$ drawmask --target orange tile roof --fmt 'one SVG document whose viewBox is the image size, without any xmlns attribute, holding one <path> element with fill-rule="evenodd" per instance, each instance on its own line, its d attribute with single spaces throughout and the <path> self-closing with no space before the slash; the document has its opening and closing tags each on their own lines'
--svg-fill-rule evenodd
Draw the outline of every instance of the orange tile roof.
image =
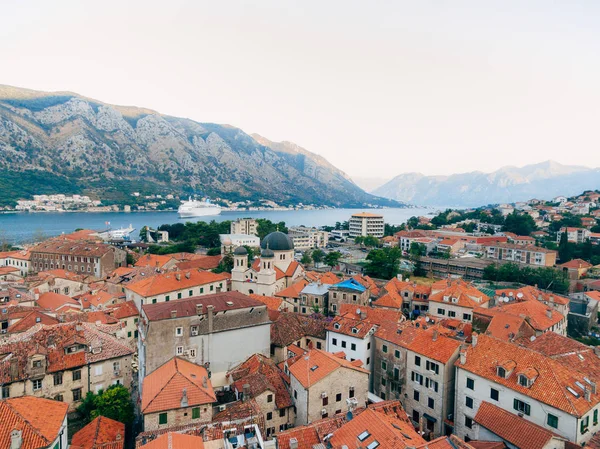
<svg viewBox="0 0 600 449">
<path fill-rule="evenodd" d="M 383 218 L 383 215 L 371 213 L 363 212 L 359 213 L 356 213 L 351 216 L 361 218 L 365 217 L 366 218 Z"/>
<path fill-rule="evenodd" d="M 204 445 L 203 438 L 199 436 L 171 432 L 159 436 L 142 447 L 145 449 L 203 449 Z"/>
<path fill-rule="evenodd" d="M 281 298 L 270 296 L 264 296 L 256 294 L 249 294 L 251 298 L 261 302 L 267 306 L 268 310 L 275 311 L 279 311 L 283 301 Z"/>
<path fill-rule="evenodd" d="M 117 249 L 113 246 L 95 241 L 82 241 L 80 240 L 74 241 L 61 237 L 50 239 L 36 245 L 29 249 L 31 253 L 53 254 L 66 255 L 74 255 L 88 257 L 101 257 L 109 252 L 113 252 Z"/>
<path fill-rule="evenodd" d="M 300 298 L 300 293 L 308 283 L 305 279 L 301 279 L 296 282 L 290 286 L 274 294 L 276 297 L 287 298 Z"/>
<path fill-rule="evenodd" d="M 364 338 L 377 326 L 374 324 L 367 320 L 358 320 L 347 317 L 344 315 L 340 315 L 333 318 L 333 321 L 328 324 L 327 329 L 328 331 L 349 336 L 356 338 Z"/>
<path fill-rule="evenodd" d="M 545 292 L 532 286 L 524 286 L 518 289 L 502 289 L 496 290 L 496 297 L 506 297 L 524 300 L 536 300 L 548 304 L 552 302 L 562 305 L 569 305 L 569 299 L 551 292 Z"/>
<path fill-rule="evenodd" d="M 567 262 L 560 265 L 558 266 L 562 268 L 579 269 L 591 268 L 593 265 L 590 263 L 584 260 L 580 259 L 574 259 L 572 260 Z"/>
<path fill-rule="evenodd" d="M 290 374 L 294 376 L 306 389 L 320 381 L 336 370 L 342 368 L 346 368 L 365 373 L 368 375 L 369 371 L 363 368 L 358 367 L 343 358 L 337 357 L 333 354 L 317 349 L 312 349 L 290 366 L 289 367 Z"/>
<path fill-rule="evenodd" d="M 357 306 L 353 304 L 347 304 L 345 303 L 340 305 L 339 314 L 351 319 L 358 320 L 365 319 L 374 324 L 380 325 L 387 322 L 397 323 L 403 320 L 403 315 L 401 311 L 384 309 L 380 308 L 365 306 Z M 365 318 L 361 318 L 364 314 Z"/>
<path fill-rule="evenodd" d="M 216 397 L 206 369 L 200 366 L 178 357 L 174 357 L 144 378 L 141 410 L 143 414 L 152 413 L 181 408 L 182 392 L 185 388 L 187 394 L 188 406 L 216 403 Z"/>
<path fill-rule="evenodd" d="M 340 282 L 342 279 L 333 272 L 324 272 L 308 271 L 304 273 L 308 281 L 312 282 L 320 280 L 322 284 L 327 284 L 332 285 Z"/>
<path fill-rule="evenodd" d="M 497 312 L 493 317 L 486 330 L 486 334 L 507 341 L 511 341 L 517 338 L 528 338 L 535 335 L 535 331 L 529 324 L 524 317 L 500 312 Z"/>
<path fill-rule="evenodd" d="M 371 409 L 367 409 L 351 420 L 346 422 L 341 428 L 334 432 L 329 441 L 335 447 L 340 447 L 344 446 L 351 447 L 358 445 L 362 447 L 366 447 L 376 441 L 381 449 L 391 449 L 412 447 L 426 443 L 423 439 L 415 430 L 412 424 L 406 421 L 379 413 Z M 362 442 L 357 438 L 367 430 L 368 435 Z"/>
<path fill-rule="evenodd" d="M 592 299 L 598 301 L 600 301 L 600 291 L 592 290 L 594 291 L 588 291 L 583 294 L 586 296 L 587 296 Z"/>
<path fill-rule="evenodd" d="M 448 436 L 443 436 L 416 447 L 415 449 L 507 449 L 503 442 L 484 442 L 487 443 L 492 443 L 489 445 L 481 445 L 477 446 L 473 443 L 479 443 L 472 440 L 467 443 L 462 440 L 455 435 Z"/>
<path fill-rule="evenodd" d="M 100 237 L 97 236 L 97 231 L 86 229 L 81 229 L 83 230 L 76 231 L 69 234 L 65 234 L 60 237 L 70 240 L 100 240 Z"/>
<path fill-rule="evenodd" d="M 543 332 L 549 330 L 554 326 L 567 319 L 563 315 L 554 309 L 538 301 L 522 301 L 518 302 L 504 303 L 493 308 L 505 313 L 520 316 L 526 316 L 529 320 L 529 322 L 534 329 Z"/>
<path fill-rule="evenodd" d="M 127 318 L 140 315 L 134 301 L 128 301 L 126 302 L 112 305 L 105 311 L 112 316 L 120 320 L 120 319 Z"/>
<path fill-rule="evenodd" d="M 125 425 L 119 422 L 103 416 L 99 416 L 73 435 L 70 448 L 73 449 L 103 449 L 110 445 L 110 449 L 121 449 L 124 447 L 125 435 Z"/>
<path fill-rule="evenodd" d="M 285 276 L 288 277 L 292 277 L 296 271 L 297 269 L 302 268 L 302 267 L 299 262 L 295 261 L 292 261 L 287 268 L 285 272 Z"/>
<path fill-rule="evenodd" d="M 145 254 L 137 260 L 134 266 L 137 267 L 141 267 L 162 268 L 168 263 L 176 259 L 170 255 Z"/>
<path fill-rule="evenodd" d="M 591 393 L 591 402 L 586 401 L 583 391 L 577 386 L 576 382 L 585 385 L 584 376 L 579 372 L 543 354 L 521 346 L 484 335 L 478 335 L 476 346 L 469 347 L 466 352 L 466 362 L 462 365 L 458 360 L 455 366 L 478 375 L 546 404 L 570 414 L 579 417 L 586 413 L 600 402 L 600 395 Z M 528 368 L 535 368 L 539 374 L 537 378 L 529 388 L 522 386 L 518 383 L 518 373 L 522 372 Z M 496 367 L 505 365 L 515 367 L 507 378 L 498 377 Z M 567 388 L 576 392 L 577 396 L 571 393 Z"/>
<path fill-rule="evenodd" d="M 474 308 L 486 303 L 490 300 L 490 298 L 470 284 L 460 280 L 450 282 L 444 289 L 441 282 L 435 283 L 433 289 L 434 293 L 429 297 L 429 301 L 440 303 L 445 303 L 454 304 L 460 307 L 469 308 Z M 442 290 L 437 290 L 438 287 L 442 287 Z M 453 302 L 453 299 L 457 299 L 457 302 Z"/>
<path fill-rule="evenodd" d="M 14 251 L 0 252 L 0 258 L 4 259 L 5 258 L 10 258 L 22 260 L 30 260 L 31 255 L 29 251 L 23 250 L 16 250 L 18 251 Z"/>
<path fill-rule="evenodd" d="M 416 353 L 445 364 L 449 362 L 453 357 L 457 356 L 461 345 L 460 341 L 444 336 L 435 328 L 430 328 L 426 329 L 415 327 L 409 324 L 392 325 L 386 324 L 382 325 L 375 333 L 376 337 L 391 343 L 405 348 Z M 435 331 L 437 332 L 436 341 L 433 340 Z"/>
<path fill-rule="evenodd" d="M 242 392 L 245 384 L 249 384 L 251 397 L 255 398 L 260 394 L 268 390 L 275 394 L 275 403 L 277 408 L 280 409 L 293 406 L 293 402 L 283 379 L 283 373 L 275 364 L 271 359 L 261 354 L 255 354 L 226 374 L 233 380 L 238 392 Z"/>
<path fill-rule="evenodd" d="M 303 337 L 308 336 L 320 339 L 325 341 L 326 335 L 326 327 L 329 322 L 325 319 L 320 319 L 292 312 L 287 312 L 280 315 L 271 325 L 271 344 L 280 347 L 284 347 L 295 343 Z"/>
<path fill-rule="evenodd" d="M 474 419 L 474 421 L 509 443 L 521 449 L 545 449 L 552 439 L 555 438 L 559 440 L 566 441 L 566 439 L 557 435 L 552 432 L 512 413 L 483 400 Z"/>
<path fill-rule="evenodd" d="M 202 271 L 190 270 L 192 271 L 162 273 L 139 281 L 128 285 L 126 288 L 144 297 L 152 296 L 197 286 L 205 285 L 221 281 L 225 281 L 229 278 L 222 274 L 218 274 L 206 271 Z"/>
<path fill-rule="evenodd" d="M 37 324 L 51 325 L 60 323 L 57 319 L 39 310 L 35 309 L 20 319 L 9 326 L 7 330 L 8 333 L 13 333 L 24 332 L 28 330 Z"/>
<path fill-rule="evenodd" d="M 68 410 L 68 404 L 62 402 L 29 396 L 0 400 L 0 448 L 11 448 L 11 431 L 16 429 L 22 431 L 22 442 L 21 449 L 38 449 L 47 447 L 57 439 Z"/>
<path fill-rule="evenodd" d="M 80 301 L 81 304 L 84 309 L 96 308 L 100 308 L 118 300 L 118 295 L 112 294 L 104 290 L 100 290 L 95 293 L 89 292 L 83 294 L 76 297 L 76 299 Z"/>
<path fill-rule="evenodd" d="M 176 267 L 180 270 L 195 269 L 210 270 L 218 267 L 221 261 L 222 257 L 221 255 L 216 255 L 214 256 L 203 256 L 188 260 L 176 263 Z"/>
<path fill-rule="evenodd" d="M 354 279 L 360 283 L 362 285 L 370 290 L 370 295 L 373 296 L 379 296 L 379 288 L 373 280 L 373 279 L 368 276 L 365 275 L 365 276 L 357 274 L 352 277 L 352 279 Z"/>
<path fill-rule="evenodd" d="M 79 309 L 81 306 L 77 301 L 68 296 L 51 292 L 46 292 L 39 296 L 39 298 L 36 302 L 38 306 L 42 308 L 51 310 L 56 311 L 67 306 L 72 306 Z"/>
</svg>

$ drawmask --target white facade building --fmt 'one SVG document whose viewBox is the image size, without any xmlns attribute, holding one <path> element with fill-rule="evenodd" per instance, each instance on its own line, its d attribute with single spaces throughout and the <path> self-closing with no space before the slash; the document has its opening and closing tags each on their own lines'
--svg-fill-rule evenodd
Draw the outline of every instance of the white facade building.
<svg viewBox="0 0 600 449">
<path fill-rule="evenodd" d="M 373 236 L 381 239 L 384 235 L 384 220 L 383 215 L 381 215 L 363 212 L 364 213 L 353 214 L 349 220 L 349 234 L 352 238 L 360 236 Z"/>
</svg>

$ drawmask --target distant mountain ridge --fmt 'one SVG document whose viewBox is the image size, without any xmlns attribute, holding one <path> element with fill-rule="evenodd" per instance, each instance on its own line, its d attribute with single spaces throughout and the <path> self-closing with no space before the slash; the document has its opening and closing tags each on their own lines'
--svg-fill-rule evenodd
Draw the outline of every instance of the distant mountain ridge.
<svg viewBox="0 0 600 449">
<path fill-rule="evenodd" d="M 350 180 L 347 175 L 323 158 L 290 142 L 273 142 L 259 135 L 251 136 L 233 126 L 198 122 L 188 119 L 163 115 L 150 109 L 111 105 L 70 92 L 45 92 L 0 85 L 0 206 L 35 193 L 86 193 L 110 200 L 125 200 L 132 191 L 152 193 L 198 193 L 237 201 L 266 199 L 285 204 L 298 203 L 337 206 L 398 205 L 398 203 L 368 194 Z"/>
<path fill-rule="evenodd" d="M 521 167 L 509 166 L 503 167 L 491 173 L 473 172 L 443 176 L 426 176 L 420 173 L 406 173 L 397 176 L 382 186 L 371 192 L 376 195 L 401 201 L 422 205 L 473 207 L 501 203 L 509 203 L 536 198 L 547 200 L 559 195 L 576 195 L 585 190 L 600 188 L 600 169 L 580 166 L 563 165 L 554 161 L 546 161 L 541 163 L 528 165 Z"/>
</svg>

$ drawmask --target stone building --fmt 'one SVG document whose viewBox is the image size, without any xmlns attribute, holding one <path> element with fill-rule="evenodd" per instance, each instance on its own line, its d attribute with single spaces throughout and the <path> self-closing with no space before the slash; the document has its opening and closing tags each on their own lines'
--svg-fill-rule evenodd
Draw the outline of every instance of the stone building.
<svg viewBox="0 0 600 449">
<path fill-rule="evenodd" d="M 119 330 L 114 326 L 72 322 L 47 326 L 39 324 L 25 332 L 9 337 L 0 343 L 0 352 L 3 356 L 0 362 L 0 382 L 2 386 L 2 398 L 15 397 L 27 395 L 58 400 L 68 404 L 72 411 L 88 391 L 96 392 L 115 384 L 122 384 L 129 389 L 132 377 L 131 360 L 134 351 L 112 335 Z"/>
<path fill-rule="evenodd" d="M 139 310 L 143 304 L 153 304 L 172 301 L 173 300 L 212 294 L 227 291 L 228 276 L 222 273 L 214 273 L 206 271 L 190 270 L 176 271 L 157 274 L 127 285 L 124 288 L 127 301 L 133 301 Z"/>
<path fill-rule="evenodd" d="M 255 354 L 228 373 L 228 379 L 239 400 L 245 401 L 251 399 L 255 400 L 264 416 L 266 428 L 265 437 L 270 437 L 294 425 L 295 420 L 294 405 L 283 378 L 283 373 L 272 360 L 261 354 Z"/>
<path fill-rule="evenodd" d="M 329 322 L 324 319 L 321 319 L 290 312 L 280 314 L 278 318 L 274 320 L 271 329 L 271 338 L 270 357 L 277 363 L 283 362 L 289 358 L 290 354 L 290 347 L 294 346 L 307 351 L 314 348 L 319 349 L 325 349 L 326 345 L 326 328 Z"/>
<path fill-rule="evenodd" d="M 141 405 L 141 410 L 144 420 L 144 431 L 181 426 L 201 422 L 210 422 L 212 418 L 212 406 L 217 400 L 207 371 L 204 367 L 178 357 L 174 357 L 148 375 L 143 382 Z"/>
<path fill-rule="evenodd" d="M 229 370 L 255 353 L 269 354 L 271 322 L 264 304 L 238 292 L 223 292 L 217 294 L 188 298 L 170 302 L 147 304 L 142 307 L 139 328 L 138 351 L 140 380 L 173 357 L 178 356 L 207 367 L 211 374 L 212 381 L 216 386 L 225 385 L 225 375 Z"/>
<path fill-rule="evenodd" d="M 454 363 L 458 358 L 461 342 L 441 335 L 437 327 L 426 329 L 409 325 L 391 325 L 383 324 L 375 334 L 375 344 L 373 370 L 374 393 L 382 399 L 402 399 L 405 409 L 417 427 L 422 425 L 424 431 L 435 437 L 449 433 L 452 429 L 445 423 L 454 410 L 455 389 L 454 382 L 455 378 Z"/>
<path fill-rule="evenodd" d="M 126 252 L 114 246 L 93 241 L 75 241 L 59 238 L 54 238 L 38 244 L 30 249 L 30 260 L 32 271 L 36 272 L 60 269 L 94 276 L 98 278 L 105 276 L 117 268 L 126 264 Z"/>
<path fill-rule="evenodd" d="M 429 298 L 429 313 L 434 317 L 441 319 L 453 319 L 468 323 L 472 322 L 474 309 L 479 308 L 487 308 L 489 304 L 490 298 L 471 284 L 461 280 L 456 280 L 452 281 L 449 279 L 446 281 L 440 281 L 433 285 L 431 295 Z"/>
<path fill-rule="evenodd" d="M 363 407 L 367 402 L 369 371 L 363 368 L 361 361 L 350 362 L 346 360 L 344 352 L 332 354 L 315 348 L 305 354 L 293 359 L 291 363 L 286 362 L 285 366 L 290 378 L 290 385 L 296 410 L 296 425 L 304 425 L 342 412 L 347 406 L 347 400 Z"/>
<path fill-rule="evenodd" d="M 278 292 L 290 286 L 303 276 L 304 268 L 294 258 L 294 247 L 293 243 L 287 234 L 278 231 L 269 234 L 262 240 L 261 245 L 262 251 L 259 259 L 255 259 L 249 268 L 248 263 L 248 253 L 244 247 L 239 247 L 234 250 L 234 265 L 231 275 L 231 289 L 246 294 L 256 294 L 268 296 L 273 296 Z"/>
<path fill-rule="evenodd" d="M 365 306 L 369 304 L 370 293 L 369 289 L 363 285 L 357 280 L 353 278 L 350 278 L 329 287 L 329 314 L 334 316 L 338 314 L 342 304 L 350 304 L 358 306 Z"/>
</svg>

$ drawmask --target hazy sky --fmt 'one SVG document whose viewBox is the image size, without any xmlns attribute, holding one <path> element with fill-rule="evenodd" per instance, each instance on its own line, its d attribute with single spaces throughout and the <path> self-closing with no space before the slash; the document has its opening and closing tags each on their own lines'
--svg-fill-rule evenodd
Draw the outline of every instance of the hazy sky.
<svg viewBox="0 0 600 449">
<path fill-rule="evenodd" d="M 503 165 L 521 165 L 552 159 L 565 163 L 600 166 L 600 4 L 597 0 L 401 1 L 268 0 L 240 1 L 20 1 L 0 1 L 0 83 L 44 90 L 69 90 L 110 103 L 150 107 L 166 114 L 219 123 L 228 123 L 275 140 L 289 140 L 322 155 L 352 176 L 389 177 L 409 170 L 438 175 L 475 170 L 491 171 Z"/>
</svg>

